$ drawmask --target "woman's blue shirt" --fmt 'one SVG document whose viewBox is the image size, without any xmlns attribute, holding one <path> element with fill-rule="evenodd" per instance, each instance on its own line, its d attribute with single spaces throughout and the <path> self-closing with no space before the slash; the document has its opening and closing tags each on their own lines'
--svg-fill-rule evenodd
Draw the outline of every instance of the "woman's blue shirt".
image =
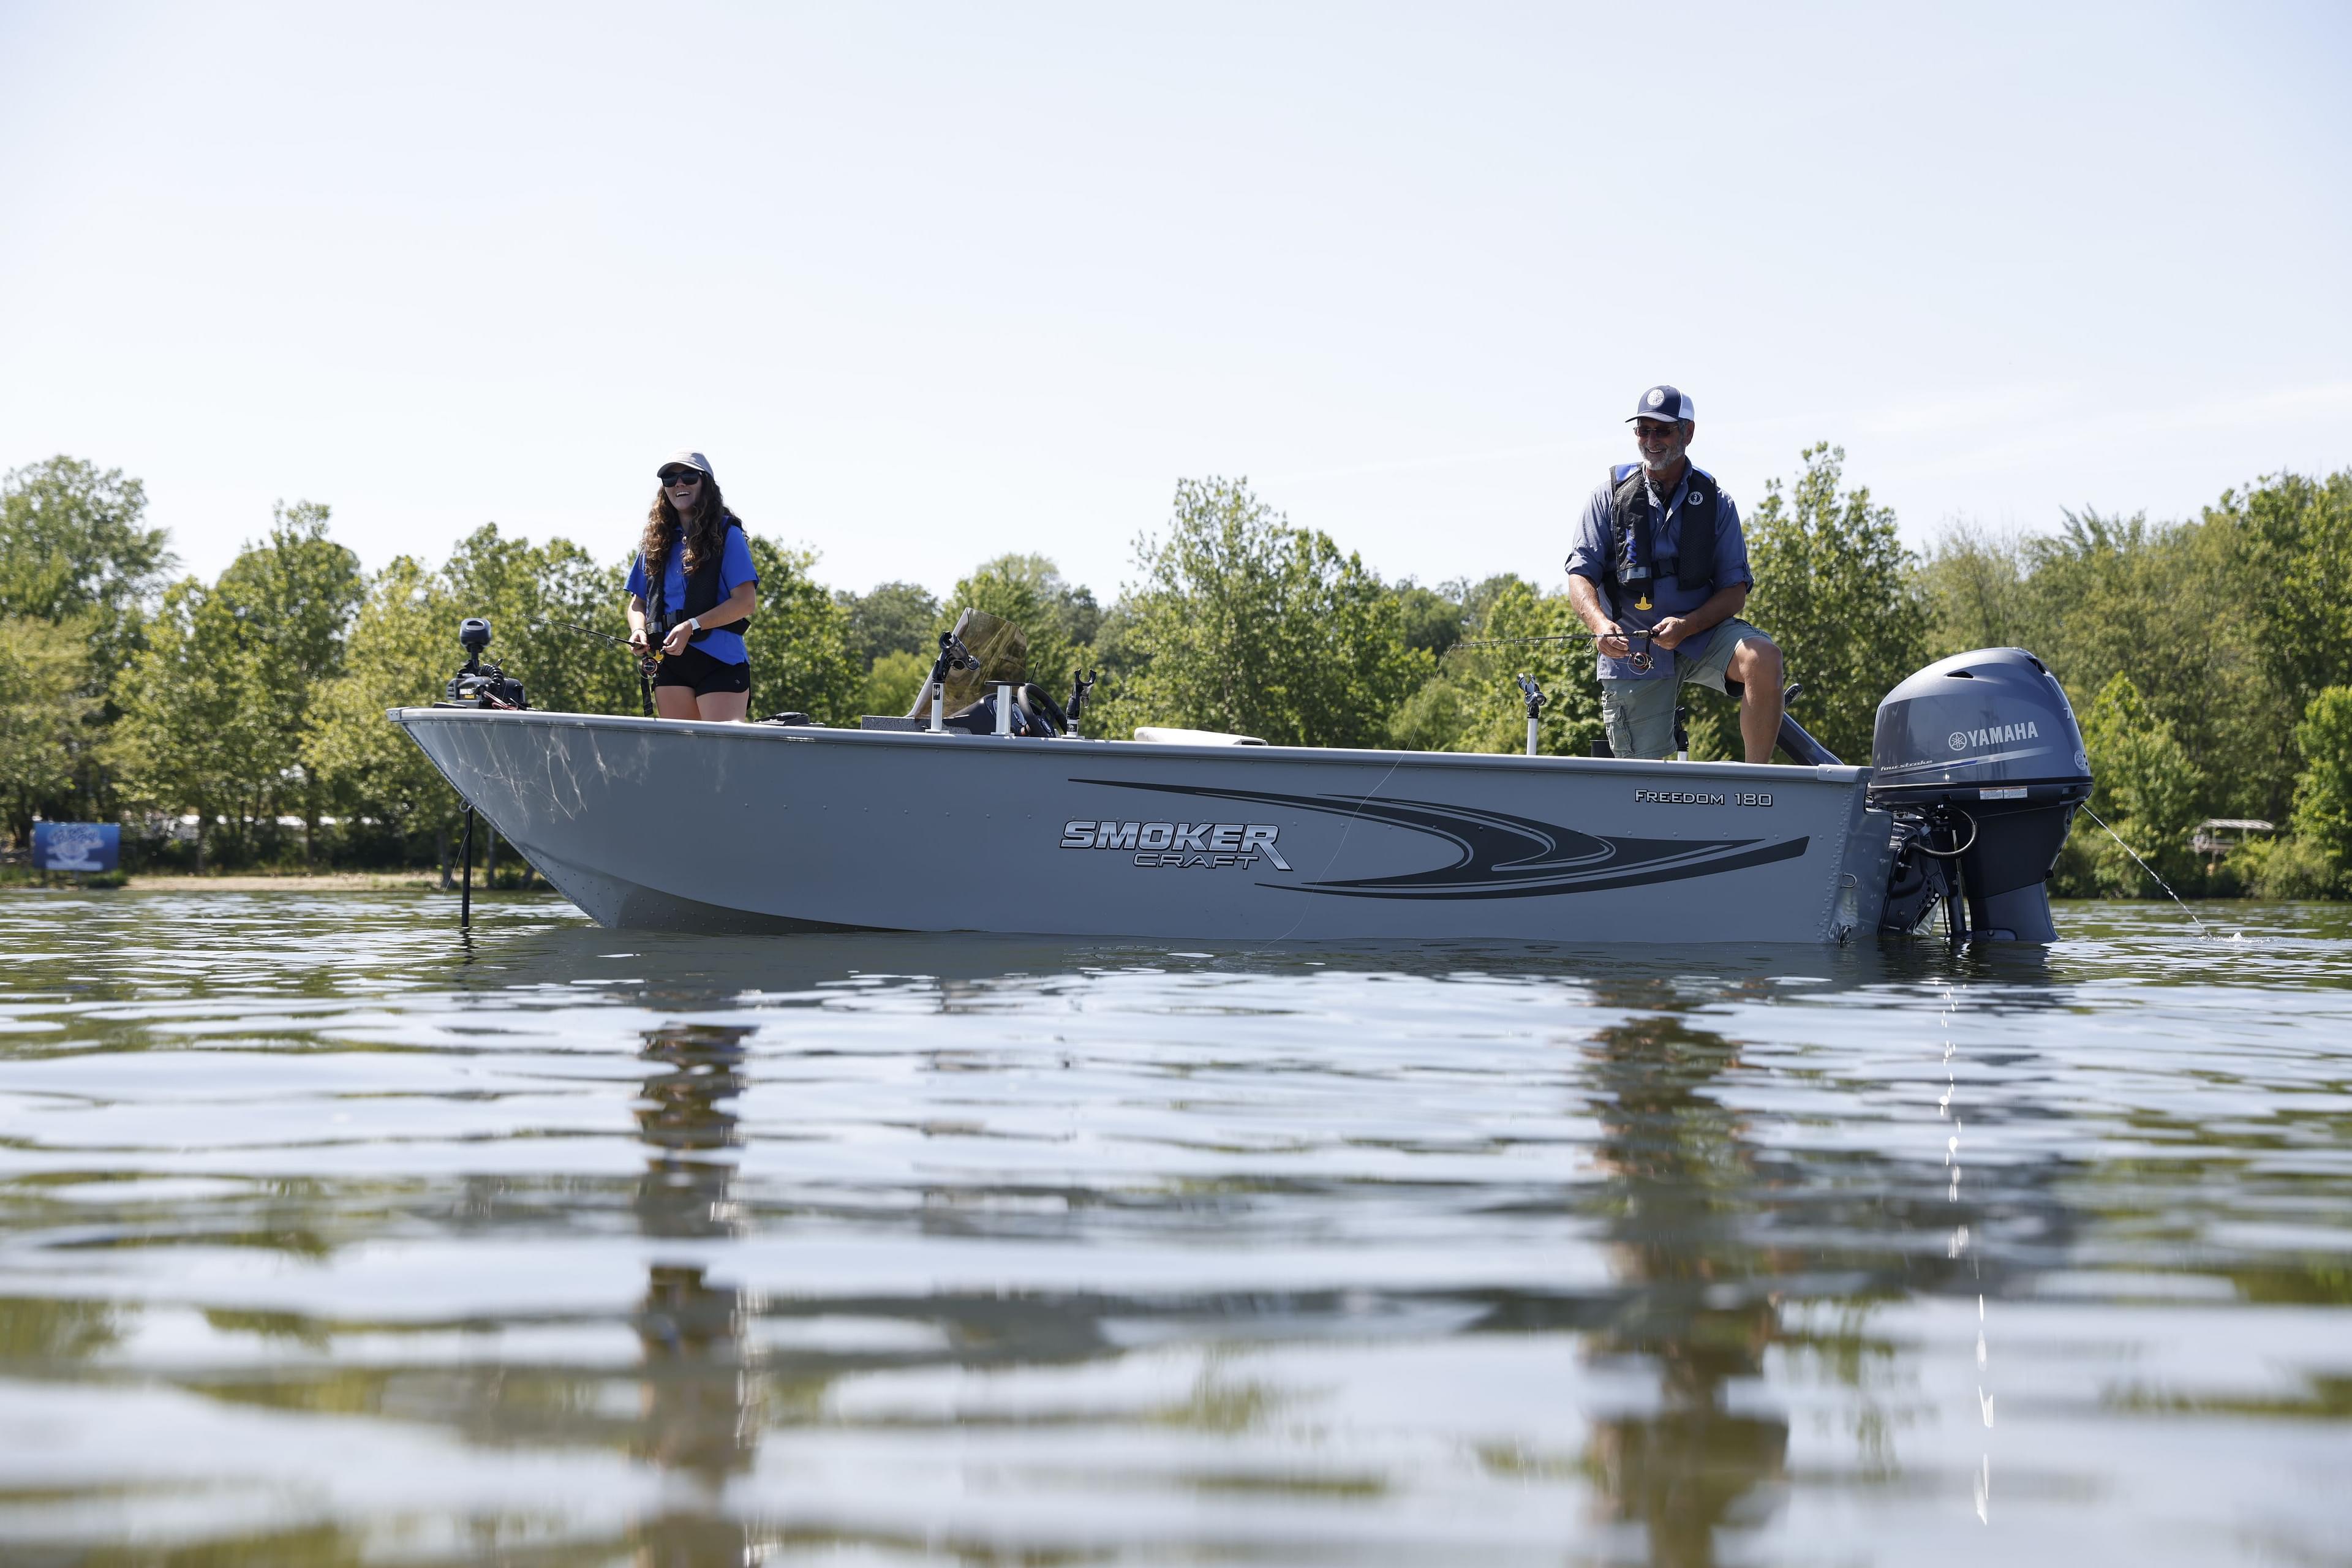
<svg viewBox="0 0 2352 1568">
<path fill-rule="evenodd" d="M 732 526 L 728 530 L 719 569 L 719 595 L 722 604 L 741 584 L 758 581 L 744 530 Z M 687 586 L 681 530 L 675 530 L 667 554 L 664 603 L 671 607 L 673 622 L 684 618 L 677 610 L 686 603 Z M 743 639 L 734 626 L 715 629 L 694 646 L 719 662 L 726 664 L 744 663 L 748 658 Z M 644 598 L 648 585 L 642 551 L 633 566 L 625 591 Z"/>
</svg>

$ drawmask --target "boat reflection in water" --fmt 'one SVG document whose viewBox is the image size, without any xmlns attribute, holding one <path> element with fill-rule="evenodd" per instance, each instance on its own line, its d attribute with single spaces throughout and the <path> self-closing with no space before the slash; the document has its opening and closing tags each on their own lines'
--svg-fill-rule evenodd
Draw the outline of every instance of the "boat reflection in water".
<svg viewBox="0 0 2352 1568">
<path fill-rule="evenodd" d="M 1832 1188 L 1874 1195 L 1836 1224 L 1866 1231 L 1890 1222 L 1882 1195 L 1940 1181 L 1940 1172 L 1907 1172 L 1864 1153 L 1834 1158 L 1760 1144 L 1733 1090 L 1766 1070 L 1737 1038 L 1698 1025 L 1733 993 L 1769 998 L 1772 968 L 1719 976 L 1692 993 L 1679 978 L 1681 953 L 1643 963 L 1569 961 L 1604 1024 L 1576 1045 L 1575 1097 L 1591 1110 L 1593 1184 L 1563 1168 L 1550 1199 L 1591 1217 L 1612 1279 L 1599 1290 L 1438 1289 L 1424 1300 L 1482 1299 L 1471 1335 L 1561 1332 L 1593 1384 L 1581 1448 L 1521 1457 L 1551 1479 L 1588 1485 L 1591 1516 L 1631 1561 L 1706 1564 L 1772 1522 L 1788 1489 L 1792 1423 L 1769 1358 L 1798 1359 L 1847 1386 L 1860 1473 L 1894 1474 L 1894 1454 L 1850 1368 L 1877 1353 L 1863 1334 L 1873 1300 L 1941 1286 L 1942 1268 L 1863 1246 L 1824 1278 L 1818 1247 L 1778 1245 Z M 736 1563 L 773 1539 L 802 1461 L 757 1463 L 762 1433 L 789 1454 L 821 1426 L 855 1448 L 873 1434 L 825 1409 L 841 1379 L 886 1366 L 1002 1373 L 1109 1365 L 1131 1354 L 1116 1323 L 1213 1324 L 1229 1355 L 1297 1344 L 1296 1323 L 1340 1311 L 1327 1291 L 1255 1293 L 938 1289 L 914 1294 L 824 1289 L 780 1296 L 730 1281 L 709 1244 L 756 1243 L 783 1213 L 739 1181 L 752 1028 L 697 1024 L 645 1034 L 635 1128 L 646 1159 L 631 1200 L 639 1235 L 657 1244 L 632 1325 L 640 1349 L 631 1450 L 667 1479 L 664 1505 L 628 1530 L 641 1563 Z M 919 956 L 929 978 L 895 991 L 946 1016 L 1002 1007 L 1010 976 L 1134 963 L 1135 953 L 1008 940 L 842 937 L 774 953 L 757 939 L 712 939 L 635 1001 L 682 1011 L 709 1009 L 760 985 L 779 993 Z M 824 1347 L 790 1325 L 828 1314 L 921 1327 L 930 1343 L 875 1355 Z M 801 1518 L 799 1531 L 844 1545 L 907 1550 L 911 1542 L 854 1507 L 835 1520 Z M 1857 955 L 1822 992 L 1910 973 L 1900 958 Z M 980 1449 L 1014 1464 L 1028 1440 L 1019 1425 L 978 1436 Z M 1293 973 L 1297 956 L 1222 953 L 1226 970 Z M 1465 959 L 1391 952 L 1364 962 L 1381 972 Z M 948 1221 L 957 1235 L 1012 1235 L 1024 1221 Z M 950 1183 L 947 1213 L 985 1216 L 987 1207 Z M 2003 970 L 2038 971 L 2038 952 L 2001 953 Z M 562 948 L 604 939 L 571 930 L 541 940 Z M 1248 1246 L 1247 1204 L 1234 1242 Z"/>
<path fill-rule="evenodd" d="M 1615 1319 L 1587 1342 L 1595 1363 L 1637 1359 L 1655 1371 L 1655 1407 L 1597 1417 L 1586 1458 L 1612 1522 L 1645 1531 L 1650 1562 L 1678 1564 L 1712 1563 L 1718 1529 L 1759 1524 L 1778 1500 L 1770 1487 L 1783 1477 L 1790 1429 L 1784 1412 L 1733 1409 L 1727 1398 L 1735 1384 L 1761 1379 L 1766 1351 L 1780 1335 L 1780 1307 L 1769 1292 L 1790 1262 L 1742 1237 L 1760 1179 L 1742 1116 L 1709 1094 L 1717 1078 L 1738 1064 L 1735 1043 L 1664 1014 L 1599 1030 L 1587 1051 L 1602 1132 L 1595 1153 L 1612 1188 L 1612 1262 L 1624 1290 Z"/>
<path fill-rule="evenodd" d="M 687 1484 L 677 1506 L 635 1526 L 636 1562 L 650 1568 L 745 1562 L 749 1542 L 741 1523 L 717 1506 L 729 1479 L 749 1469 L 756 1440 L 744 1325 L 747 1305 L 740 1289 L 711 1281 L 700 1263 L 656 1261 L 635 1324 L 643 1354 L 636 1455 Z M 710 1241 L 738 1235 L 740 1218 L 732 1195 L 739 1120 L 728 1106 L 745 1088 L 743 1041 L 754 1031 L 742 1026 L 688 1026 L 652 1031 L 640 1054 L 649 1069 L 635 1116 L 649 1158 L 635 1200 L 641 1234 L 656 1240 Z"/>
</svg>

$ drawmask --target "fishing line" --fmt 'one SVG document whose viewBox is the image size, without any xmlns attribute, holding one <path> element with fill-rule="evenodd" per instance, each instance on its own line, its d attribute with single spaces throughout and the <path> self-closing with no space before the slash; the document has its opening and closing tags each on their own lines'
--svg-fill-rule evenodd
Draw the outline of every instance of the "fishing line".
<svg viewBox="0 0 2352 1568">
<path fill-rule="evenodd" d="M 526 623 L 539 629 L 560 629 L 571 631 L 600 640 L 635 656 L 637 652 L 636 646 L 625 638 L 575 623 L 549 621 L 531 619 Z"/>
<path fill-rule="evenodd" d="M 2210 938 L 2211 934 L 2176 891 L 2084 802 L 2081 808 L 2172 899 L 2197 927 L 2201 937 Z"/>
<path fill-rule="evenodd" d="M 1323 871 L 1316 875 L 1318 882 L 1327 877 L 1344 846 L 1353 823 L 1360 816 L 1362 805 L 1377 795 L 1401 763 L 1402 756 L 1398 756 L 1371 791 L 1361 796 L 1345 822 L 1340 838 L 1328 856 Z M 1301 913 L 1281 935 L 1273 940 L 1278 942 L 1287 940 L 1303 921 L 1305 906 L 1302 901 Z"/>
</svg>

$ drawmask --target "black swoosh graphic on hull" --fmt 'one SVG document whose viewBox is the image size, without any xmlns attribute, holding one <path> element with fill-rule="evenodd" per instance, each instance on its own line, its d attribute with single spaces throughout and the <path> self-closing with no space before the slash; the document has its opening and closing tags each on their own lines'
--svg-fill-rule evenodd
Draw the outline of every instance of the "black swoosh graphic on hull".
<svg viewBox="0 0 2352 1568">
<path fill-rule="evenodd" d="M 1260 882 L 1259 886 L 1306 893 L 1360 898 L 1462 900 L 1528 897 L 1633 887 L 1703 877 L 1800 858 L 1808 851 L 1809 836 L 1770 844 L 1754 838 L 1704 841 L 1601 836 L 1511 814 L 1417 801 L 1345 796 L 1300 796 L 1279 793 L 1073 777 L 1070 783 L 1270 805 L 1374 821 L 1423 834 L 1454 846 L 1457 858 L 1449 865 L 1411 874 L 1300 883 Z"/>
</svg>

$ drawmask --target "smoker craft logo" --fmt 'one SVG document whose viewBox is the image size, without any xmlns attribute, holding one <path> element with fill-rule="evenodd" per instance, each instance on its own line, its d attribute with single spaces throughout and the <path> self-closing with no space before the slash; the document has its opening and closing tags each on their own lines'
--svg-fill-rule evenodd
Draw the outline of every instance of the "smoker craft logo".
<svg viewBox="0 0 2352 1568">
<path fill-rule="evenodd" d="M 1263 824 L 1074 820 L 1065 823 L 1060 847 L 1066 849 L 1113 849 L 1135 852 L 1133 863 L 1139 867 L 1197 867 L 1223 868 L 1252 867 L 1264 860 L 1284 872 L 1293 869 L 1276 847 L 1279 826 Z"/>
<path fill-rule="evenodd" d="M 1528 897 L 1632 887 L 1705 877 L 1802 857 L 1810 844 L 1807 836 L 1774 841 L 1753 837 L 1701 840 L 1595 835 L 1532 818 L 1431 802 L 1332 795 L 1312 796 L 1076 777 L 1069 782 L 1129 791 L 1287 808 L 1423 835 L 1450 853 L 1445 862 L 1424 869 L 1381 876 L 1328 878 L 1346 839 L 1319 873 L 1303 879 L 1259 881 L 1261 887 L 1317 895 L 1357 898 L 1475 900 Z M 1066 851 L 1118 852 L 1146 868 L 1256 868 L 1297 874 L 1281 845 L 1278 824 L 1139 820 L 1071 820 L 1064 823 L 1059 847 Z"/>
<path fill-rule="evenodd" d="M 1972 730 L 1956 730 L 1948 736 L 1948 748 L 1956 752 L 2039 738 L 2038 727 L 2033 721 Z"/>
</svg>

